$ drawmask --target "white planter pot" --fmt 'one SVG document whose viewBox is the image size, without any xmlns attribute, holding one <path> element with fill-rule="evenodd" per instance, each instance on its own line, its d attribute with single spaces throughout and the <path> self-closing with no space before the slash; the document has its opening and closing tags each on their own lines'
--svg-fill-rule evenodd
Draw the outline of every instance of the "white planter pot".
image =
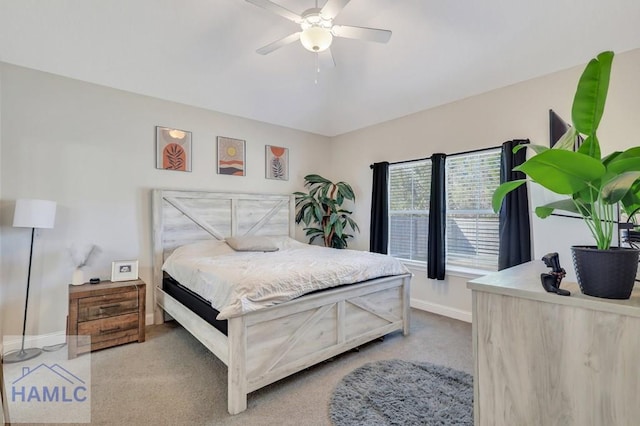
<svg viewBox="0 0 640 426">
<path fill-rule="evenodd" d="M 71 284 L 74 285 L 81 285 L 85 283 L 86 282 L 85 277 L 84 271 L 80 268 L 76 268 L 73 273 Z"/>
</svg>

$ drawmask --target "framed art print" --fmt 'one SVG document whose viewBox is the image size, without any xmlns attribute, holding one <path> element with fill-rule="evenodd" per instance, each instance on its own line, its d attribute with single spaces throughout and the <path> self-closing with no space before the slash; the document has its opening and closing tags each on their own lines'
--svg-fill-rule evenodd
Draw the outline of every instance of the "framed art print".
<svg viewBox="0 0 640 426">
<path fill-rule="evenodd" d="M 111 281 L 113 282 L 134 280 L 138 279 L 138 260 L 125 260 L 123 261 L 116 261 L 112 262 L 112 268 Z"/>
<path fill-rule="evenodd" d="M 166 127 L 156 126 L 156 169 L 171 170 L 191 172 L 191 132 Z"/>
<path fill-rule="evenodd" d="M 241 176 L 245 176 L 245 141 L 243 140 L 219 136 L 217 139 L 217 150 L 218 174 Z"/>
<path fill-rule="evenodd" d="M 289 180 L 288 149 L 288 148 L 266 145 L 265 161 L 266 179 L 282 180 Z"/>
</svg>

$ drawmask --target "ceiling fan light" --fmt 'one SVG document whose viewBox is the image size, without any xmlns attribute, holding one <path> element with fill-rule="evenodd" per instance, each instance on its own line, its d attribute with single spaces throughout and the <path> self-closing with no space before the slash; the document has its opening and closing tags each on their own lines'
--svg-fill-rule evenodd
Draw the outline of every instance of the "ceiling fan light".
<svg viewBox="0 0 640 426">
<path fill-rule="evenodd" d="M 317 26 L 313 26 L 305 29 L 300 36 L 301 42 L 306 49 L 312 52 L 321 52 L 330 47 L 333 37 L 330 30 Z"/>
</svg>

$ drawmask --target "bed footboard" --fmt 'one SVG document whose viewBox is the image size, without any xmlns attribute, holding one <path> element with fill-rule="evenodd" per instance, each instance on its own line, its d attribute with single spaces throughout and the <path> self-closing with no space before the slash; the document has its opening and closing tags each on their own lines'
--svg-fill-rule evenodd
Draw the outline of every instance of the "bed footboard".
<svg viewBox="0 0 640 426">
<path fill-rule="evenodd" d="M 310 295 L 287 303 L 229 319 L 229 348 L 228 409 L 231 414 L 236 414 L 246 409 L 246 395 L 251 392 L 327 359 L 394 331 L 401 330 L 406 336 L 409 332 L 409 274 L 400 276 L 382 278 L 358 285 L 345 287 Z"/>
<path fill-rule="evenodd" d="M 221 333 L 159 288 L 156 288 L 156 300 L 160 308 L 168 313 L 228 366 L 228 410 L 230 414 L 238 414 L 247 408 L 247 394 L 308 367 L 399 329 L 407 336 L 410 328 L 409 301 L 410 274 L 397 276 L 382 278 L 351 286 L 341 287 L 301 297 L 292 301 L 228 319 L 228 336 Z"/>
</svg>

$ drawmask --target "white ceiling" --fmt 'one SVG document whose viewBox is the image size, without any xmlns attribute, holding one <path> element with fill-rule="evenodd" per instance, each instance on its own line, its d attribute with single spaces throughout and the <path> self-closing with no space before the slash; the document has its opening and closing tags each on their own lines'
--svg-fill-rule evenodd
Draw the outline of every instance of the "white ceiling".
<svg viewBox="0 0 640 426">
<path fill-rule="evenodd" d="M 321 71 L 315 85 L 315 56 L 296 42 L 263 57 L 254 50 L 298 30 L 295 23 L 241 0 L 0 0 L 0 61 L 28 67 L 120 89 L 324 135 L 333 136 L 586 62 L 601 50 L 613 50 L 618 53 L 640 47 L 640 0 L 352 0 L 334 21 L 338 24 L 390 29 L 393 33 L 388 45 L 348 39 L 334 39 L 332 50 L 337 67 Z M 314 6 L 314 0 L 274 0 L 297 14 Z"/>
</svg>

